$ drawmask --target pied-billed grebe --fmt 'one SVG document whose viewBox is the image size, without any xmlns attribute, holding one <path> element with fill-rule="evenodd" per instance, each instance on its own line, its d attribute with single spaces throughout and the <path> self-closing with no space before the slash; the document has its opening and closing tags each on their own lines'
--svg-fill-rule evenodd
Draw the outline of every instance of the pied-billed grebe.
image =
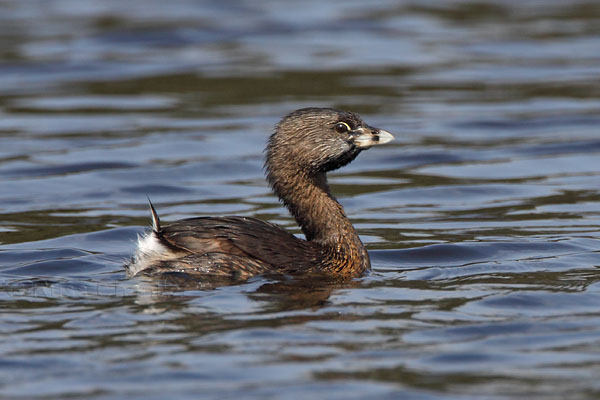
<svg viewBox="0 0 600 400">
<path fill-rule="evenodd" d="M 344 277 L 357 277 L 370 268 L 368 253 L 341 206 L 330 193 L 326 173 L 348 164 L 362 151 L 374 145 L 386 143 L 394 138 L 389 132 L 366 125 L 357 114 L 328 108 L 305 108 L 293 112 L 282 119 L 271 136 L 266 149 L 265 166 L 268 181 L 274 192 L 289 210 L 302 229 L 307 240 L 299 239 L 277 225 L 252 218 L 239 216 L 190 218 L 162 226 L 152 205 L 152 230 L 138 240 L 138 248 L 128 268 L 129 275 L 180 272 L 207 278 L 245 279 L 262 273 L 305 274 L 322 274 Z"/>
</svg>

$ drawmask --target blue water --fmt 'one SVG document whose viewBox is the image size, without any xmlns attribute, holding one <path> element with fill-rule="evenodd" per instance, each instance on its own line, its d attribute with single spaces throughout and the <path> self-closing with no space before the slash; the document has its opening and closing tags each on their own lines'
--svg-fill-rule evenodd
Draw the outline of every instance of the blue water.
<svg viewBox="0 0 600 400">
<path fill-rule="evenodd" d="M 600 9 L 594 2 L 577 1 L 277 2 L 117 1 L 30 0 L 0 2 L 0 336 L 0 397 L 14 399 L 162 399 L 166 398 L 345 399 L 383 398 L 424 399 L 583 399 L 600 397 Z M 262 218 L 301 232 L 264 183 L 262 164 L 264 142 L 281 116 L 304 106 L 331 106 L 359 112 L 368 123 L 393 132 L 397 141 L 362 153 L 354 163 L 330 176 L 331 186 L 369 249 L 374 271 L 357 281 L 337 285 L 256 278 L 238 285 L 214 288 L 125 277 L 123 266 L 149 222 L 146 195 L 150 196 L 165 221 L 194 216 L 235 214 Z"/>
</svg>

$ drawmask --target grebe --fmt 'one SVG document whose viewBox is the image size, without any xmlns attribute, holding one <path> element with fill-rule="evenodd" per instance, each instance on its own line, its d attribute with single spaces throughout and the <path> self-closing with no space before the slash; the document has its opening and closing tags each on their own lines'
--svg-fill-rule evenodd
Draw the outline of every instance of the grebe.
<svg viewBox="0 0 600 400">
<path fill-rule="evenodd" d="M 371 267 L 369 255 L 342 207 L 330 193 L 326 173 L 350 163 L 360 152 L 373 146 L 390 142 L 394 138 L 389 132 L 369 126 L 355 113 L 328 108 L 304 108 L 290 113 L 279 122 L 269 139 L 266 149 L 265 165 L 267 180 L 273 191 L 288 209 L 303 231 L 306 240 L 300 239 L 277 225 L 250 217 L 235 216 L 190 218 L 163 225 L 151 203 L 152 230 L 138 240 L 137 250 L 127 267 L 130 277 L 139 274 L 184 273 L 201 278 L 219 278 L 242 280 L 264 273 L 293 274 L 320 274 L 347 278 L 360 276 Z"/>
</svg>

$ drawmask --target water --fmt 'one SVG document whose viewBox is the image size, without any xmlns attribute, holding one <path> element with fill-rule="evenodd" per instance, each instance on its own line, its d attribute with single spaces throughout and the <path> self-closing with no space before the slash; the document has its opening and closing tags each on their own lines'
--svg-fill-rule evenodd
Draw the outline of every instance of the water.
<svg viewBox="0 0 600 400">
<path fill-rule="evenodd" d="M 113 399 L 213 398 L 342 399 L 387 398 L 421 399 L 590 398 L 600 396 L 600 8 L 595 2 L 571 1 L 285 2 L 198 2 L 41 0 L 0 2 L 0 278 L 2 306 L 0 353 L 0 392 L 3 398 L 51 399 L 76 398 Z M 142 278 L 126 279 L 122 265 L 134 249 L 134 239 L 150 222 L 145 196 L 149 194 L 165 221 L 200 215 L 237 214 L 278 222 L 298 234 L 298 228 L 265 186 L 262 169 L 262 149 L 273 124 L 286 112 L 305 106 L 332 106 L 358 111 L 370 123 L 395 133 L 397 141 L 362 154 L 352 165 L 331 176 L 332 186 L 371 252 L 373 273 L 350 284 L 335 285 L 256 278 L 242 284 L 217 288 L 162 286 Z"/>
</svg>

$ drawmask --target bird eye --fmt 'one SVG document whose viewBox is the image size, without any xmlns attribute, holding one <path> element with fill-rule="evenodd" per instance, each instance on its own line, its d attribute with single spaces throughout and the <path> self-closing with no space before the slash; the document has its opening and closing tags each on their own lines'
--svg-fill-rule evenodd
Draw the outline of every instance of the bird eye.
<svg viewBox="0 0 600 400">
<path fill-rule="evenodd" d="M 346 133 L 350 131 L 351 129 L 349 125 L 347 123 L 343 122 L 338 122 L 335 126 L 334 128 L 337 133 Z"/>
</svg>

